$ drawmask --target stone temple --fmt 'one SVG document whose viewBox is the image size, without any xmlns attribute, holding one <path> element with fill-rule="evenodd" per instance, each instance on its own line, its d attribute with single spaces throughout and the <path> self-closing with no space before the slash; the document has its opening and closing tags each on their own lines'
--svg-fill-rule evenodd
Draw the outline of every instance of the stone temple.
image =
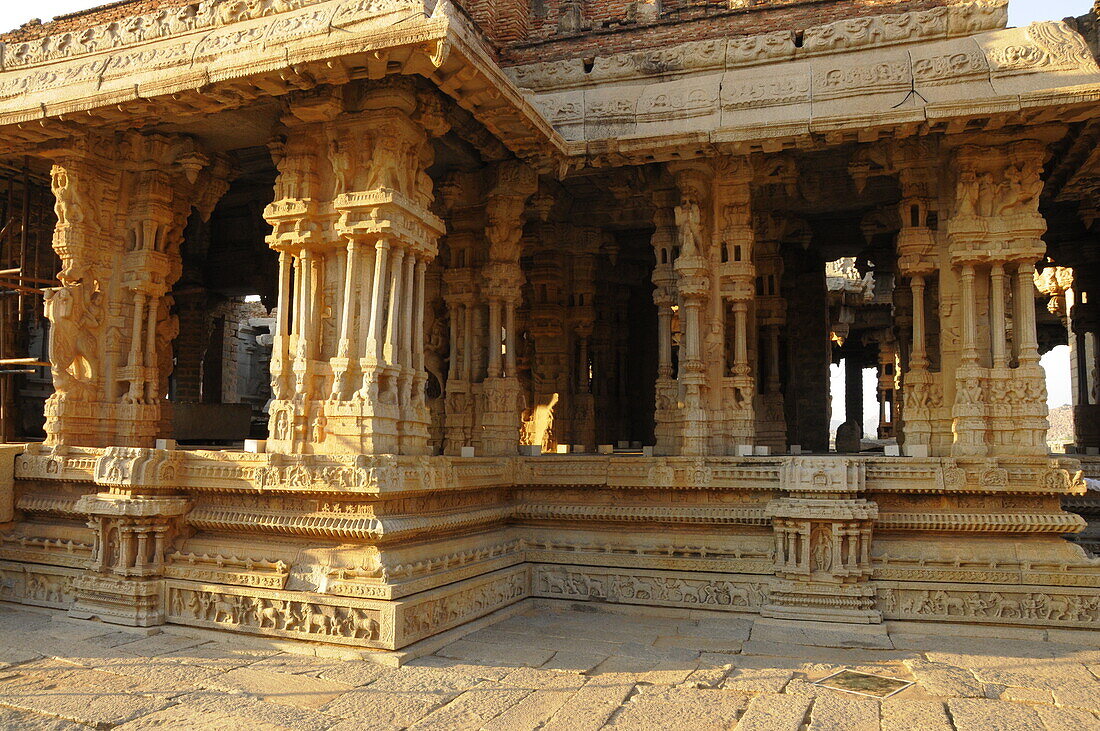
<svg viewBox="0 0 1100 731">
<path fill-rule="evenodd" d="M 629 604 L 873 625 L 895 619 L 1091 629 L 1100 621 L 1100 534 L 1077 513 L 1096 515 L 1088 484 L 1100 467 L 1100 77 L 1096 15 L 1007 29 L 1004 2 L 793 0 L 125 0 L 0 36 L 0 293 L 1 313 L 0 599 L 125 625 L 181 625 L 393 651 L 531 599 Z M 1049 451 L 1044 351 L 1070 345 L 1075 399 L 1071 449 Z M 877 369 L 878 440 L 863 439 L 863 369 Z M 830 413 L 831 363 L 845 364 L 844 424 Z"/>
</svg>

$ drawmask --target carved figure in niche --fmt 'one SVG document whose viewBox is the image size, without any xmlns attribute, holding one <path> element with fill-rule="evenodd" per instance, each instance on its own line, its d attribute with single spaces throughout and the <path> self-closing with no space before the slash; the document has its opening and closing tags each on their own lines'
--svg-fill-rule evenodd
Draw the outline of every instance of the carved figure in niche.
<svg viewBox="0 0 1100 731">
<path fill-rule="evenodd" d="M 83 221 L 83 213 L 81 209 L 83 204 L 67 171 L 60 166 L 54 165 L 51 171 L 51 187 L 56 200 L 54 209 L 59 225 L 77 224 Z"/>
<path fill-rule="evenodd" d="M 436 316 L 430 326 L 425 347 L 425 368 L 436 380 L 442 390 L 446 381 L 447 365 L 448 359 L 445 354 L 448 348 L 445 326 L 441 317 Z"/>
<path fill-rule="evenodd" d="M 202 617 L 202 606 L 197 593 L 192 591 L 177 591 L 182 597 L 183 605 L 180 609 L 180 616 L 189 616 L 197 619 Z"/>
<path fill-rule="evenodd" d="M 978 186 L 977 209 L 979 215 L 986 216 L 991 215 L 993 208 L 993 204 L 996 193 L 996 187 L 991 173 L 986 172 L 978 175 Z"/>
<path fill-rule="evenodd" d="M 682 256 L 691 257 L 699 255 L 702 244 L 702 226 L 700 205 L 693 191 L 688 190 L 683 193 L 680 205 L 675 207 L 675 223 L 678 229 L 678 240 Z"/>
<path fill-rule="evenodd" d="M 167 395 L 168 381 L 174 366 L 173 359 L 173 344 L 180 331 L 179 318 L 171 312 L 172 298 L 168 295 L 158 311 L 163 314 L 158 320 L 155 332 L 156 336 L 155 343 L 156 350 L 157 376 L 156 382 L 151 382 L 147 384 L 149 391 L 147 398 L 148 403 L 157 403 L 160 397 Z"/>
<path fill-rule="evenodd" d="M 378 396 L 379 401 L 384 404 L 393 405 L 397 403 L 397 391 L 392 378 L 387 377 L 380 379 L 379 385 L 381 386 Z"/>
<path fill-rule="evenodd" d="M 196 592 L 198 596 L 200 618 L 207 620 L 213 619 L 215 604 L 215 596 L 208 593 L 202 592 Z"/>
<path fill-rule="evenodd" d="M 351 183 L 351 176 L 353 172 L 354 166 L 350 151 L 334 133 L 330 131 L 328 141 L 329 160 L 334 174 L 334 186 L 333 195 L 338 196 L 348 191 Z"/>
<path fill-rule="evenodd" d="M 813 530 L 811 534 L 811 569 L 816 572 L 829 572 L 832 567 L 832 545 L 833 537 L 829 526 L 820 523 Z"/>
<path fill-rule="evenodd" d="M 963 379 L 958 387 L 957 402 L 962 405 L 971 405 L 980 404 L 982 400 L 981 385 L 978 379 L 969 379 Z"/>
<path fill-rule="evenodd" d="M 578 0 L 568 0 L 566 1 L 559 17 L 557 29 L 558 33 L 564 33 L 568 34 L 580 32 L 585 27 L 585 22 L 582 3 Z"/>
<path fill-rule="evenodd" d="M 243 606 L 240 613 L 240 622 L 245 625 L 254 626 L 259 625 L 259 611 L 260 599 L 253 597 L 245 597 L 243 600 Z"/>
<path fill-rule="evenodd" d="M 274 415 L 274 427 L 272 431 L 272 438 L 276 440 L 285 440 L 290 438 L 289 429 L 289 414 L 285 409 L 281 409 Z"/>
<path fill-rule="evenodd" d="M 369 191 L 384 188 L 401 191 L 401 175 L 398 169 L 402 159 L 400 137 L 395 126 L 389 123 L 384 123 L 376 130 L 376 136 L 372 138 L 373 148 L 370 158 L 369 173 L 366 187 Z"/>
<path fill-rule="evenodd" d="M 1017 211 L 1037 199 L 1043 185 L 1037 175 L 1029 175 L 1022 166 L 1009 166 L 1005 171 L 1005 177 L 998 189 L 998 204 L 996 213 L 1000 214 Z"/>
<path fill-rule="evenodd" d="M 327 419 L 324 415 L 319 415 L 312 421 L 312 440 L 316 443 L 320 443 L 324 441 L 326 436 Z"/>
</svg>

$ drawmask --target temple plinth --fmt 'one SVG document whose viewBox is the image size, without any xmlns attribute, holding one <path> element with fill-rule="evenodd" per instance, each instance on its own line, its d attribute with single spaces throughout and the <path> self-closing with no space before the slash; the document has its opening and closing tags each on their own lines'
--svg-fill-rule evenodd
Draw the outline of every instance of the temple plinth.
<svg viewBox="0 0 1100 731">
<path fill-rule="evenodd" d="M 0 436 L 13 463 L 0 478 L 0 598 L 129 626 L 176 625 L 394 651 L 530 600 L 608 603 L 863 625 L 899 620 L 1090 629 L 1100 620 L 1095 481 L 1100 479 L 1100 153 L 1100 70 L 1094 57 L 1096 17 L 1007 29 L 1003 1 L 785 5 L 766 0 L 727 13 L 696 2 L 657 11 L 594 6 L 317 0 L 257 4 L 208 0 L 151 14 L 136 0 L 24 27 L 0 42 L 0 230 Z M 1065 374 L 1044 371 L 1044 356 L 1062 346 L 1072 354 Z M 1069 404 L 1048 403 L 1062 377 L 1073 385 Z"/>
</svg>

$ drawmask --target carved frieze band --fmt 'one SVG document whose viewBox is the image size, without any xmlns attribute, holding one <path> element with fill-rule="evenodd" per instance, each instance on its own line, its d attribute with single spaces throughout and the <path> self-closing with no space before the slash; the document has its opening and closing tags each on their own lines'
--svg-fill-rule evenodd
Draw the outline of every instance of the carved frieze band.
<svg viewBox="0 0 1100 731">
<path fill-rule="evenodd" d="M 81 572 L 73 569 L 0 561 L 0 600 L 53 608 L 68 608 L 76 597 L 75 581 Z"/>
<path fill-rule="evenodd" d="M 358 601 L 305 593 L 221 586 L 174 580 L 166 580 L 167 621 L 195 626 L 230 629 L 264 635 L 310 639 L 333 643 L 393 647 L 392 608 L 383 603 Z"/>
<path fill-rule="evenodd" d="M 727 39 L 695 41 L 655 49 L 597 57 L 591 68 L 586 70 L 580 60 L 538 63 L 515 67 L 507 71 L 520 86 L 537 89 L 566 87 L 579 84 L 598 83 L 641 76 L 664 75 L 744 67 L 853 50 L 926 41 L 934 41 L 1003 28 L 1007 17 L 1007 3 L 997 0 L 913 12 L 847 19 L 805 29 L 801 44 L 797 44 L 795 30 L 784 30 Z"/>
<path fill-rule="evenodd" d="M 709 574 L 631 570 L 595 567 L 536 565 L 533 570 L 533 594 L 545 598 L 595 600 L 616 603 L 715 609 L 730 611 L 756 611 L 768 601 L 768 582 L 760 577 L 725 574 Z"/>
<path fill-rule="evenodd" d="M 951 621 L 974 621 L 1004 624 L 1040 624 L 1071 627 L 1094 628 L 1100 619 L 1100 590 L 1053 591 L 1049 587 L 1009 585 L 983 585 L 964 589 L 941 584 L 915 584 L 879 581 L 876 592 L 876 605 L 886 619 L 915 619 Z"/>
</svg>

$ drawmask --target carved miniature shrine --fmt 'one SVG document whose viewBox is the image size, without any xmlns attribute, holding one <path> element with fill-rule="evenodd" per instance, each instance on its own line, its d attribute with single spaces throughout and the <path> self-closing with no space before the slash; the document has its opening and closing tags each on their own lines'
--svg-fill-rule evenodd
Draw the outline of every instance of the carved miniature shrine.
<svg viewBox="0 0 1100 731">
<path fill-rule="evenodd" d="M 0 598 L 128 625 L 176 624 L 394 650 L 531 598 L 757 613 L 767 617 L 865 623 L 896 619 L 1093 628 L 1100 619 L 1100 562 L 1070 540 L 1086 521 L 1062 508 L 1085 495 L 1085 475 L 1100 474 L 1100 408 L 1095 397 L 1098 222 L 1100 94 L 1095 15 L 1005 30 L 1006 5 L 992 1 L 647 3 L 534 2 L 383 0 L 176 0 L 117 4 L 9 32 L 0 57 L 0 161 L 18 183 L 3 209 L 13 219 L 24 197 L 54 233 L 37 247 L 5 229 L 0 256 L 22 305 L 2 327 L 27 354 L 0 394 L 9 419 L 0 476 Z M 1042 353 L 1060 343 L 1075 347 L 1077 450 L 1050 454 Z M 861 372 L 875 368 L 879 440 L 864 440 Z M 845 363 L 845 419 L 832 442 L 829 364 Z"/>
</svg>

